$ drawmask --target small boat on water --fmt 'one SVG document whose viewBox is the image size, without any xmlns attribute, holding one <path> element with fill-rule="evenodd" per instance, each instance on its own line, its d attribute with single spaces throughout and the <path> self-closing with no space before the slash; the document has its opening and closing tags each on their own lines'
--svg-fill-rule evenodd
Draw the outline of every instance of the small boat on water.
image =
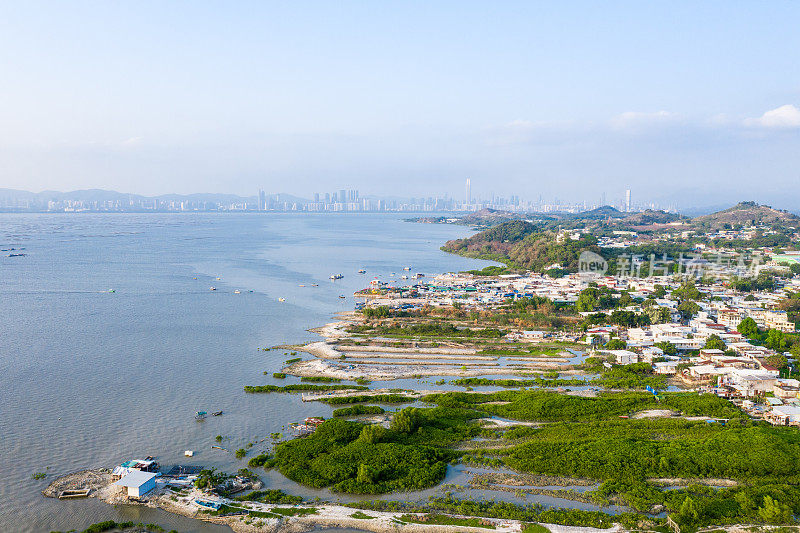
<svg viewBox="0 0 800 533">
<path fill-rule="evenodd" d="M 207 414 L 207 412 L 203 411 L 198 411 L 197 413 L 196 411 L 195 418 L 197 420 L 202 420 L 206 418 Z"/>
<path fill-rule="evenodd" d="M 234 289 L 234 294 L 241 294 L 241 291 L 237 289 L 235 291 Z"/>
<path fill-rule="evenodd" d="M 358 270 L 359 275 L 360 274 L 362 274 L 366 273 L 366 270 L 365 269 L 362 269 Z"/>
<path fill-rule="evenodd" d="M 340 299 L 344 299 L 347 297 L 344 295 L 340 295 L 339 297 Z"/>
<path fill-rule="evenodd" d="M 407 266 L 408 267 L 404 267 L 405 272 L 406 271 L 410 271 L 411 269 L 411 267 Z"/>
<path fill-rule="evenodd" d="M 314 283 L 313 282 L 312 287 L 317 287 L 320 285 L 316 283 Z"/>
<path fill-rule="evenodd" d="M 299 284 L 299 287 L 304 287 L 307 285 L 303 284 Z"/>
<path fill-rule="evenodd" d="M 401 279 L 408 279 L 408 276 L 407 275 L 403 275 L 402 274 Z"/>
<path fill-rule="evenodd" d="M 281 302 L 285 302 L 287 300 L 283 297 L 281 297 L 277 299 L 279 300 L 277 301 Z"/>
<path fill-rule="evenodd" d="M 219 416 L 223 414 L 223 411 L 217 411 L 212 413 L 213 416 Z"/>
<path fill-rule="evenodd" d="M 210 288 L 211 291 L 215 291 L 217 290 L 216 287 L 212 286 Z"/>
<path fill-rule="evenodd" d="M 335 280 L 341 279 L 344 277 L 343 274 L 339 273 L 341 274 L 332 274 L 330 277 L 330 279 Z"/>
<path fill-rule="evenodd" d="M 218 449 L 224 451 L 229 452 L 229 450 L 223 447 L 215 445 L 212 445 L 211 448 L 214 449 Z"/>
</svg>

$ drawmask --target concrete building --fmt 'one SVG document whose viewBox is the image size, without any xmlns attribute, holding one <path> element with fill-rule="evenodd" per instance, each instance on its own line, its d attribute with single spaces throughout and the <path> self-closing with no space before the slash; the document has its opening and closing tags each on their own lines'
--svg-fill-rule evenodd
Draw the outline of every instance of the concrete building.
<svg viewBox="0 0 800 533">
<path fill-rule="evenodd" d="M 146 494 L 155 488 L 156 484 L 155 480 L 157 476 L 155 473 L 135 470 L 129 473 L 114 483 L 114 485 L 124 487 L 129 498 L 138 498 Z"/>
</svg>

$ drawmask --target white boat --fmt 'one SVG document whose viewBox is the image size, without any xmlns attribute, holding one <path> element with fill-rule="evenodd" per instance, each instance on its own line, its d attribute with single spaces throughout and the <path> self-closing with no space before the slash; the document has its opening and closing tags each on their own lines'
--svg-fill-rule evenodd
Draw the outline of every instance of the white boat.
<svg viewBox="0 0 800 533">
<path fill-rule="evenodd" d="M 240 294 L 241 292 L 241 291 L 237 289 L 233 292 L 236 294 Z"/>
<path fill-rule="evenodd" d="M 285 298 L 284 297 L 280 297 L 279 299 L 278 297 L 278 301 L 283 302 L 285 302 Z"/>
<path fill-rule="evenodd" d="M 407 275 L 403 275 L 402 274 L 401 279 L 408 279 L 408 276 Z"/>
<path fill-rule="evenodd" d="M 334 280 L 341 279 L 344 277 L 343 274 L 332 274 L 330 277 L 330 279 Z"/>
<path fill-rule="evenodd" d="M 211 291 L 215 291 L 217 290 L 216 287 L 212 286 L 210 288 Z"/>
<path fill-rule="evenodd" d="M 411 267 L 407 266 L 408 267 L 404 267 L 405 272 L 406 271 L 410 271 L 411 269 Z"/>
</svg>

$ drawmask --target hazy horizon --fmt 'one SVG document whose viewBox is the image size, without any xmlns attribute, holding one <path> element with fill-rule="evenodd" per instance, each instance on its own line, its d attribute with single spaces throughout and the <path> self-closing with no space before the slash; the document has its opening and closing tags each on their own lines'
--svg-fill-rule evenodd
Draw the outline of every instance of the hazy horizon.
<svg viewBox="0 0 800 533">
<path fill-rule="evenodd" d="M 75 2 L 34 2 L 2 5 L 0 117 L 0 187 L 32 191 L 102 189 L 145 195 L 211 193 L 253 196 L 258 189 L 302 197 L 343 188 L 359 189 L 364 196 L 460 196 L 469 176 L 474 194 L 598 202 L 603 193 L 611 204 L 630 188 L 636 200 L 690 207 L 753 200 L 792 210 L 800 199 L 796 186 L 800 173 L 800 35 L 795 29 L 800 9 L 797 3 L 690 2 L 649 4 L 631 2 L 551 4 L 455 2 L 425 3 L 241 3 Z"/>
</svg>

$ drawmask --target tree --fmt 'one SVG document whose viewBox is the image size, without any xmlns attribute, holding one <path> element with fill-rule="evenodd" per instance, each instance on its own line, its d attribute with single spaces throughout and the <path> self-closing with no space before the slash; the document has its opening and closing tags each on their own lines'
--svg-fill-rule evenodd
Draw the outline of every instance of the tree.
<svg viewBox="0 0 800 533">
<path fill-rule="evenodd" d="M 604 349 L 611 350 L 624 350 L 627 346 L 626 342 L 620 339 L 610 339 L 608 343 L 607 342 Z"/>
<path fill-rule="evenodd" d="M 677 516 L 677 521 L 682 525 L 686 525 L 690 526 L 696 523 L 699 516 L 691 497 L 687 496 L 679 508 Z"/>
<path fill-rule="evenodd" d="M 381 426 L 377 424 L 372 425 L 367 425 L 364 427 L 359 435 L 358 440 L 371 444 L 378 443 L 386 437 L 386 430 Z"/>
<path fill-rule="evenodd" d="M 720 350 L 724 351 L 726 349 L 726 345 L 724 341 L 716 334 L 711 334 L 708 338 L 704 346 L 705 349 L 713 349 Z"/>
<path fill-rule="evenodd" d="M 699 291 L 696 287 L 693 281 L 690 280 L 683 283 L 680 287 L 676 289 L 672 292 L 672 296 L 680 299 L 681 300 L 699 300 L 703 298 L 704 294 Z"/>
<path fill-rule="evenodd" d="M 657 299 L 661 299 L 665 297 L 666 295 L 666 290 L 664 286 L 657 284 L 654 287 L 654 292 L 653 290 L 652 296 Z"/>
<path fill-rule="evenodd" d="M 699 305 L 691 300 L 687 299 L 682 301 L 678 304 L 677 309 L 681 314 L 683 318 L 687 320 L 691 318 L 700 311 Z"/>
<path fill-rule="evenodd" d="M 644 314 L 648 316 L 651 324 L 655 324 L 669 322 L 671 314 L 669 308 L 652 305 L 654 306 L 647 307 L 644 311 Z"/>
<path fill-rule="evenodd" d="M 792 512 L 789 506 L 781 504 L 768 495 L 764 497 L 764 505 L 758 509 L 758 515 L 764 522 L 772 524 L 783 524 L 790 523 L 792 518 Z"/>
<path fill-rule="evenodd" d="M 675 345 L 668 341 L 662 341 L 654 344 L 663 351 L 665 355 L 677 355 L 677 349 Z"/>
<path fill-rule="evenodd" d="M 575 305 L 578 312 L 589 312 L 594 311 L 599 308 L 599 303 L 597 297 L 597 289 L 591 288 L 587 288 L 580 293 Z"/>
<path fill-rule="evenodd" d="M 787 346 L 786 338 L 784 332 L 774 329 L 770 329 L 767 333 L 765 344 L 768 348 L 778 351 L 785 351 Z"/>
<path fill-rule="evenodd" d="M 408 407 L 395 414 L 391 425 L 391 429 L 398 432 L 409 434 L 416 430 L 419 424 L 419 417 L 417 409 L 413 407 Z"/>
<path fill-rule="evenodd" d="M 788 367 L 788 359 L 782 354 L 775 354 L 765 358 L 765 362 L 770 366 L 774 367 L 780 370 L 781 369 Z"/>
<path fill-rule="evenodd" d="M 751 317 L 747 317 L 741 321 L 737 327 L 737 331 L 746 337 L 751 339 L 758 336 L 758 328 L 756 322 Z"/>
</svg>

